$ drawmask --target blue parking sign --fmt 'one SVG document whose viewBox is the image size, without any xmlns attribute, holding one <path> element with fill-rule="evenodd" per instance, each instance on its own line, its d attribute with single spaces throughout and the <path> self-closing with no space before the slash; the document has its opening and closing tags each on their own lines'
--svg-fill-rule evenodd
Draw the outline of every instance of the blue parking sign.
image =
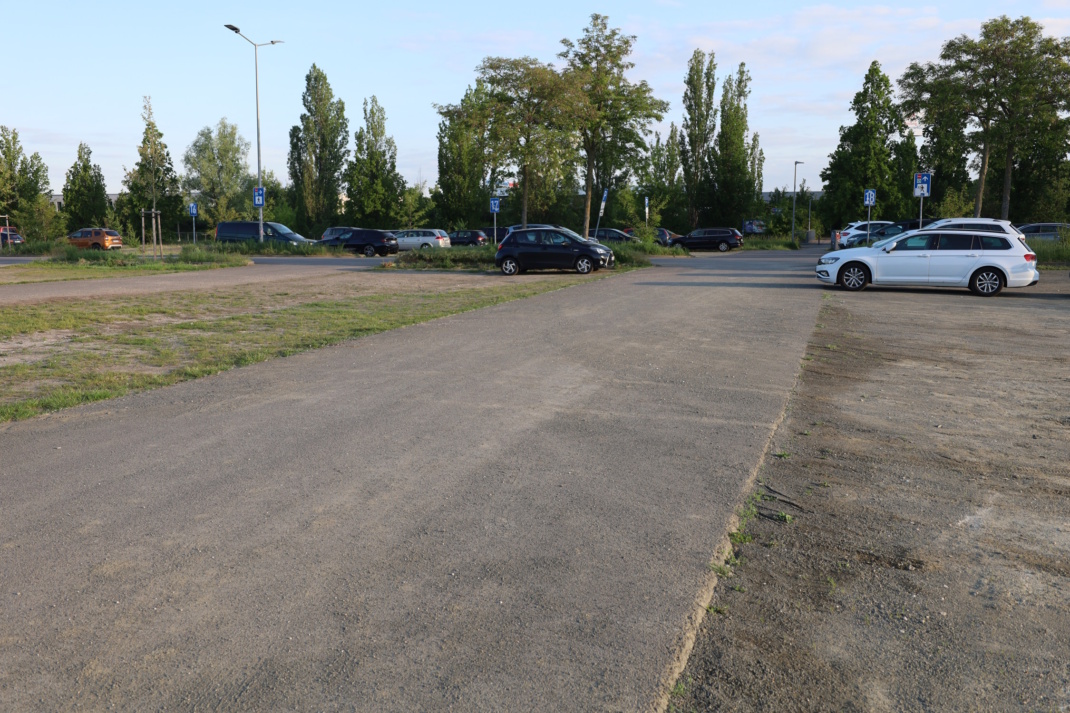
<svg viewBox="0 0 1070 713">
<path fill-rule="evenodd" d="M 191 203 L 189 206 L 189 213 L 191 217 L 198 217 L 198 203 Z"/>
<path fill-rule="evenodd" d="M 931 173 L 916 173 L 914 180 L 914 197 L 929 197 L 931 194 Z"/>
<path fill-rule="evenodd" d="M 500 213 L 500 198 L 496 197 L 492 197 L 490 200 L 490 213 Z"/>
<path fill-rule="evenodd" d="M 255 187 L 254 190 L 254 199 L 253 206 L 259 208 L 264 207 L 265 203 L 265 189 L 262 187 Z"/>
<path fill-rule="evenodd" d="M 876 189 L 866 189 L 864 192 L 864 206 L 869 207 L 875 206 L 876 200 Z"/>
</svg>

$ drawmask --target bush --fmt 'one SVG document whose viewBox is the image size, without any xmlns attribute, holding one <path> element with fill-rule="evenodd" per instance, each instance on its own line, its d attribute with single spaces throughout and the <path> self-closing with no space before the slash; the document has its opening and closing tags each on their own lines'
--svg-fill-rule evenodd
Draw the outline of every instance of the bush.
<svg viewBox="0 0 1070 713">
<path fill-rule="evenodd" d="M 454 269 L 493 270 L 496 251 L 496 247 L 492 245 L 488 245 L 480 247 L 452 247 L 447 249 L 433 248 L 408 251 L 400 254 L 395 263 L 397 268 L 418 269 L 441 269 L 445 270 Z"/>
<path fill-rule="evenodd" d="M 13 256 L 38 256 L 50 254 L 56 245 L 55 242 L 48 240 L 35 240 L 31 239 L 23 243 L 10 246 L 4 246 L 0 251 L 0 255 Z"/>
<path fill-rule="evenodd" d="M 140 266 L 143 262 L 140 256 L 130 251 L 114 250 L 102 250 L 82 249 L 69 244 L 57 244 L 52 247 L 50 258 L 51 262 L 62 263 L 98 265 L 113 267 Z"/>
<path fill-rule="evenodd" d="M 189 264 L 228 266 L 241 266 L 249 264 L 249 260 L 242 255 L 204 248 L 203 246 L 185 245 L 177 256 L 169 257 L 166 261 Z"/>
<path fill-rule="evenodd" d="M 1070 264 L 1070 241 L 1059 240 L 1055 241 L 1047 240 L 1035 240 L 1029 243 L 1029 246 L 1037 256 L 1038 266 L 1050 265 L 1054 263 L 1063 265 Z"/>
<path fill-rule="evenodd" d="M 752 235 L 744 237 L 743 250 L 799 250 L 799 242 L 791 240 L 790 236 L 783 237 L 777 236 L 761 236 Z"/>
<path fill-rule="evenodd" d="M 317 256 L 340 255 L 345 253 L 341 248 L 327 248 L 314 243 L 297 245 L 268 240 L 261 243 L 257 240 L 246 240 L 248 241 L 218 243 L 213 241 L 198 243 L 197 247 L 210 251 L 225 253 L 246 255 L 283 256 Z"/>
</svg>

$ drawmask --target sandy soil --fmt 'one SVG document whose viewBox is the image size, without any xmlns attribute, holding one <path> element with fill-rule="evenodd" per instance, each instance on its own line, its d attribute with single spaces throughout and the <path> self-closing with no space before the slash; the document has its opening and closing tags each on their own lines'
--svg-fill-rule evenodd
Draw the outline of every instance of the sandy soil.
<svg viewBox="0 0 1070 713">
<path fill-rule="evenodd" d="M 1070 710 L 1070 284 L 1064 273 L 1045 273 L 1042 285 L 985 300 L 960 291 L 870 289 L 858 295 L 830 289 L 795 394 L 759 477 L 759 514 L 745 528 L 754 541 L 736 543 L 730 576 L 721 578 L 685 673 L 679 680 L 668 710 L 818 710 L 881 711 Z"/>
</svg>

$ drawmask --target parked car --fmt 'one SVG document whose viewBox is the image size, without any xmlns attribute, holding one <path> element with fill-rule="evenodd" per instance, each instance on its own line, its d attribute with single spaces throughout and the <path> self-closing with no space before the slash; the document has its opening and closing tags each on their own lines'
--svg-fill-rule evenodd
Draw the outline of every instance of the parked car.
<svg viewBox="0 0 1070 713">
<path fill-rule="evenodd" d="M 733 228 L 707 228 L 695 230 L 685 236 L 674 238 L 669 245 L 675 247 L 684 247 L 690 250 L 701 249 L 716 249 L 722 252 L 726 252 L 732 248 L 743 246 L 743 238 L 741 233 Z"/>
<path fill-rule="evenodd" d="M 1036 257 L 1021 235 L 998 235 L 991 232 L 940 228 L 935 225 L 887 239 L 871 247 L 853 248 L 827 253 L 820 258 L 815 269 L 817 278 L 827 284 L 837 284 L 850 291 L 862 290 L 870 283 L 877 285 L 945 286 L 969 287 L 976 295 L 989 296 L 997 294 L 1005 287 L 1024 287 L 1036 284 L 1039 279 Z"/>
<path fill-rule="evenodd" d="M 532 269 L 572 269 L 581 274 L 586 274 L 601 268 L 612 268 L 615 264 L 615 257 L 611 249 L 593 241 L 585 240 L 580 236 L 552 228 L 530 228 L 511 231 L 499 245 L 494 262 L 508 277 Z"/>
<path fill-rule="evenodd" d="M 330 227 L 324 230 L 319 241 L 320 242 L 337 238 L 357 228 L 351 226 L 346 227 Z M 336 245 L 331 243 L 326 246 Z"/>
<path fill-rule="evenodd" d="M 1007 220 L 984 218 L 952 218 L 936 220 L 925 229 L 944 229 L 977 231 L 991 233 L 999 233 L 1005 235 L 1019 237 L 1023 235 L 1016 227 Z"/>
<path fill-rule="evenodd" d="M 870 242 L 873 243 L 910 231 L 918 230 L 921 227 L 926 227 L 935 222 L 935 219 L 926 218 L 920 220 L 921 224 L 919 227 L 919 219 L 915 218 L 910 220 L 898 221 L 884 226 L 870 232 Z M 841 248 L 846 247 L 856 247 L 865 243 L 865 238 L 863 235 L 860 240 L 853 241 L 851 245 L 845 245 L 841 240 Z"/>
<path fill-rule="evenodd" d="M 1027 239 L 1050 240 L 1057 240 L 1064 235 L 1070 236 L 1070 224 L 1058 223 L 1035 223 L 1016 226 L 1019 231 L 1024 234 Z"/>
<path fill-rule="evenodd" d="M 71 232 L 67 238 L 71 245 L 84 249 L 95 249 L 100 250 L 121 249 L 123 245 L 121 237 L 117 231 L 103 228 L 87 228 Z"/>
<path fill-rule="evenodd" d="M 481 229 L 485 236 L 491 241 L 498 242 L 506 236 L 509 229 L 504 226 L 499 226 L 496 228 L 493 226 L 489 226 Z"/>
<path fill-rule="evenodd" d="M 411 229 L 394 232 L 400 250 L 418 249 L 435 247 L 440 248 L 447 248 L 451 246 L 450 238 L 444 230 L 436 229 Z"/>
<path fill-rule="evenodd" d="M 674 238 L 682 237 L 665 228 L 655 228 L 655 242 L 663 246 L 669 246 Z M 633 228 L 628 228 L 623 231 L 630 235 L 634 235 L 635 229 Z"/>
<path fill-rule="evenodd" d="M 13 226 L 0 226 L 0 247 L 9 247 L 24 243 L 24 238 L 19 234 L 18 229 Z"/>
<path fill-rule="evenodd" d="M 397 240 L 392 233 L 380 230 L 353 228 L 338 236 L 319 241 L 318 244 L 330 247 L 340 247 L 348 251 L 361 254 L 367 257 L 384 256 L 397 253 L 399 248 Z"/>
<path fill-rule="evenodd" d="M 459 246 L 463 245 L 470 246 L 481 246 L 487 244 L 488 240 L 486 234 L 480 230 L 458 230 L 448 234 L 451 242 L 451 246 Z"/>
<path fill-rule="evenodd" d="M 629 242 L 638 242 L 638 239 L 621 230 L 605 228 L 598 228 L 589 230 L 589 236 L 601 243 L 608 242 L 628 243 Z"/>
<path fill-rule="evenodd" d="M 215 236 L 218 243 L 231 243 L 254 242 L 259 241 L 259 221 L 224 221 L 217 224 Z M 310 245 L 316 243 L 299 235 L 283 224 L 265 221 L 263 224 L 264 240 L 290 245 Z"/>
<path fill-rule="evenodd" d="M 870 235 L 874 231 L 889 225 L 893 222 L 890 221 L 861 221 L 859 222 L 849 223 L 847 227 L 840 231 L 839 243 L 841 247 L 847 246 L 859 241 L 864 241 L 866 238 L 868 225 Z"/>
</svg>

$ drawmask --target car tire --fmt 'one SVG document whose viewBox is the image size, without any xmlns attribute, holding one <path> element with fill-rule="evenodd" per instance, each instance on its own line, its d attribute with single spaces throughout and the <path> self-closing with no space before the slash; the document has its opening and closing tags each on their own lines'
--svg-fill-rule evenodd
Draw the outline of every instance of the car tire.
<svg viewBox="0 0 1070 713">
<path fill-rule="evenodd" d="M 519 265 L 515 258 L 507 257 L 502 260 L 501 268 L 502 273 L 507 276 L 513 276 L 521 272 Z"/>
<path fill-rule="evenodd" d="M 849 291 L 859 291 L 865 288 L 872 278 L 868 267 L 861 263 L 855 262 L 851 262 L 844 266 L 841 271 L 839 277 L 839 284 L 845 289 Z"/>
<path fill-rule="evenodd" d="M 592 259 L 587 256 L 582 256 L 577 259 L 574 267 L 577 273 L 585 275 L 591 273 L 594 269 L 594 264 Z"/>
<path fill-rule="evenodd" d="M 971 290 L 977 295 L 987 297 L 997 295 L 1003 289 L 1005 281 L 1003 275 L 998 269 L 987 267 L 978 270 L 971 276 L 969 284 Z"/>
<path fill-rule="evenodd" d="M 425 243 L 420 246 L 420 249 L 427 249 L 431 248 L 431 245 L 427 243 Z"/>
<path fill-rule="evenodd" d="M 721 252 L 726 252 L 731 248 L 727 242 L 722 241 L 718 243 L 718 250 Z"/>
<path fill-rule="evenodd" d="M 363 251 L 364 256 L 369 257 L 376 257 L 376 251 L 373 245 L 366 245 Z"/>
</svg>

